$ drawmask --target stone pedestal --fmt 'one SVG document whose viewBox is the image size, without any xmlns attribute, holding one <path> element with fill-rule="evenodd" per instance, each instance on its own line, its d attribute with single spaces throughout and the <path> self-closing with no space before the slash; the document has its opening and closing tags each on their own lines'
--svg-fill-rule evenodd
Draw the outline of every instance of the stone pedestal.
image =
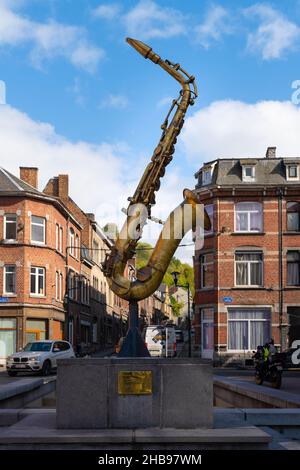
<svg viewBox="0 0 300 470">
<path fill-rule="evenodd" d="M 212 368 L 211 362 L 199 359 L 182 358 L 174 359 L 152 358 L 132 358 L 84 359 L 58 360 L 57 391 L 57 427 L 63 429 L 92 429 L 123 428 L 127 429 L 146 428 L 173 428 L 182 429 L 211 428 L 213 424 L 213 391 Z M 121 371 L 125 372 L 146 371 L 151 372 L 152 391 L 147 394 L 133 394 L 121 393 L 118 383 Z"/>
</svg>

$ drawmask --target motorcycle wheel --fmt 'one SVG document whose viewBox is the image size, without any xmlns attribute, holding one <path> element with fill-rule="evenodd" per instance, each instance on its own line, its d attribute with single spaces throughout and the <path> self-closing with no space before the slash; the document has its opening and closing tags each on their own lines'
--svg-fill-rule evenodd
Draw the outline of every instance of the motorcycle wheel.
<svg viewBox="0 0 300 470">
<path fill-rule="evenodd" d="M 276 374 L 272 379 L 271 386 L 272 384 L 272 388 L 279 389 L 281 387 L 282 377 L 281 379 L 281 374 Z"/>
<path fill-rule="evenodd" d="M 264 380 L 260 377 L 262 376 L 256 375 L 255 376 L 255 383 L 258 385 L 262 385 L 263 381 Z"/>
</svg>

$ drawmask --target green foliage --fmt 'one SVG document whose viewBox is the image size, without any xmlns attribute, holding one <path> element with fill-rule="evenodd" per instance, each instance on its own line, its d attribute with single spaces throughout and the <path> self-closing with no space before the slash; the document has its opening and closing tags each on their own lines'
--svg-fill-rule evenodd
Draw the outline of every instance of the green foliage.
<svg viewBox="0 0 300 470">
<path fill-rule="evenodd" d="M 183 263 L 175 257 L 173 257 L 168 267 L 164 277 L 163 282 L 169 286 L 174 286 L 174 282 L 171 273 L 175 271 L 179 272 L 178 281 L 178 285 L 186 286 L 189 282 L 192 295 L 194 295 L 194 271 L 192 267 L 187 263 Z M 139 269 L 147 264 L 153 249 L 152 245 L 144 242 L 140 242 L 137 246 L 136 255 L 136 265 L 137 269 Z"/>
<path fill-rule="evenodd" d="M 181 310 L 184 306 L 184 302 L 178 302 L 175 298 L 174 296 L 170 296 L 171 305 L 174 316 L 179 317 L 181 316 Z"/>
</svg>

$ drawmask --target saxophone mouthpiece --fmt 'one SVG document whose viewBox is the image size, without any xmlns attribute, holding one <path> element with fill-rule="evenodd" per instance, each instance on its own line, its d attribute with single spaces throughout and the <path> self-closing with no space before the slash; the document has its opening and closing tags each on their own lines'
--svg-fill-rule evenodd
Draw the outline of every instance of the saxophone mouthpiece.
<svg viewBox="0 0 300 470">
<path fill-rule="evenodd" d="M 152 50 L 152 48 L 141 41 L 134 39 L 130 38 L 126 38 L 126 41 L 144 57 L 144 58 L 148 58 L 148 57 Z"/>
</svg>

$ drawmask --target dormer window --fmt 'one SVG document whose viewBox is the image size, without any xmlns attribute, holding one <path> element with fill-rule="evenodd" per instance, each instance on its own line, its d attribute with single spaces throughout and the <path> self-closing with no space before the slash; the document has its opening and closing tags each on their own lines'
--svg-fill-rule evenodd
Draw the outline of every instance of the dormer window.
<svg viewBox="0 0 300 470">
<path fill-rule="evenodd" d="M 209 168 L 210 169 L 206 169 L 202 171 L 202 185 L 206 185 L 211 183 L 211 169 Z"/>
<path fill-rule="evenodd" d="M 251 165 L 244 165 L 243 168 L 243 181 L 250 182 L 255 180 L 255 166 Z"/>
<path fill-rule="evenodd" d="M 299 178 L 299 169 L 298 165 L 294 165 L 296 164 L 292 165 L 288 165 L 287 168 L 287 180 L 298 180 Z"/>
</svg>

